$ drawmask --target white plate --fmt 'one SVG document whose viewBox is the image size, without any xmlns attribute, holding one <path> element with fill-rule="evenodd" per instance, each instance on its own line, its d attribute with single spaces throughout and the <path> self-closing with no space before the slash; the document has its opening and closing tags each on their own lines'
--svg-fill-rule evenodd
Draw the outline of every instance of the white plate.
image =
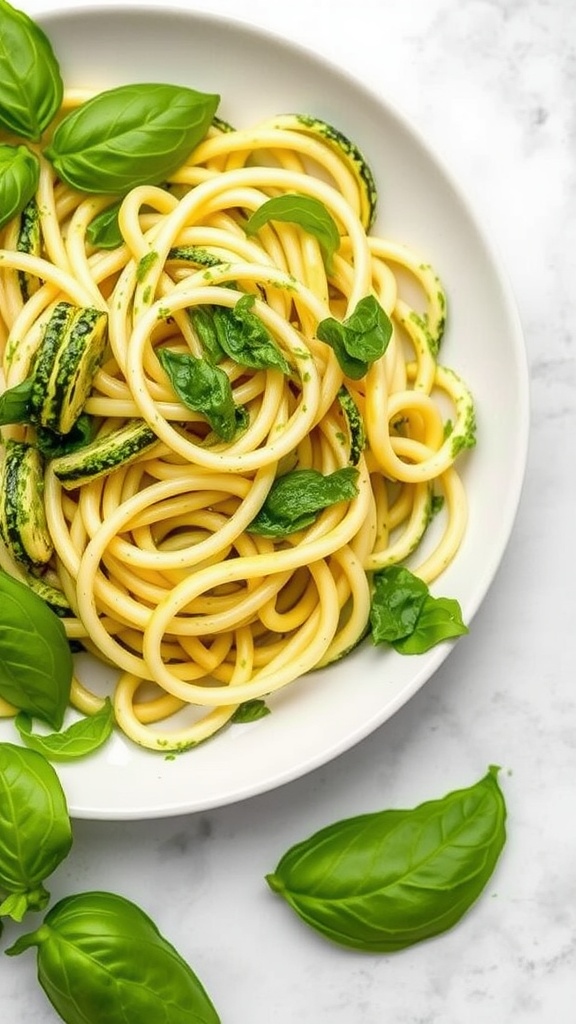
<svg viewBox="0 0 576 1024">
<path fill-rule="evenodd" d="M 465 466 L 464 476 L 470 503 L 470 523 L 463 548 L 438 585 L 438 592 L 458 598 L 469 622 L 487 591 L 507 544 L 517 507 L 525 467 L 528 427 L 528 392 L 525 354 L 518 318 L 506 283 L 469 207 L 441 165 L 398 114 L 356 82 L 313 55 L 279 39 L 240 24 L 202 14 L 168 9 L 105 7 L 49 14 L 41 19 L 59 56 L 67 85 L 105 88 L 131 81 L 156 80 L 188 85 L 223 96 L 218 114 L 240 127 L 280 112 L 309 112 L 334 124 L 356 141 L 371 163 L 380 188 L 379 227 L 382 233 L 414 246 L 434 264 L 449 291 L 449 324 L 441 358 L 464 376 L 476 394 L 479 442 Z M 446 644 L 418 658 L 398 656 L 367 645 L 342 662 L 291 685 L 273 700 L 274 713 L 251 725 L 230 727 L 205 745 L 171 760 L 139 749 L 117 736 L 97 755 L 59 769 L 73 816 L 89 818 L 146 818 L 194 811 L 234 802 L 297 778 L 356 744 L 399 709 L 425 683 L 451 650 Z M 11 724 L 0 725 L 0 738 L 14 738 Z"/>
</svg>

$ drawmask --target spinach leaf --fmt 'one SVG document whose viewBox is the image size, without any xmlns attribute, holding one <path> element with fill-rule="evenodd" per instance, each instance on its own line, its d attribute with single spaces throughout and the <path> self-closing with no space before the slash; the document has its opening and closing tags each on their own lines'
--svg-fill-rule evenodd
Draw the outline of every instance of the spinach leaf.
<svg viewBox="0 0 576 1024">
<path fill-rule="evenodd" d="M 275 480 L 258 514 L 247 528 L 250 532 L 272 537 L 282 537 L 310 526 L 314 523 L 320 511 L 338 502 L 352 500 L 358 493 L 356 482 L 359 472 L 352 467 L 345 467 L 327 475 L 312 469 L 295 470 L 280 477 Z"/>
<path fill-rule="evenodd" d="M 0 696 L 17 708 L 43 720 L 55 729 L 60 729 L 69 698 L 73 669 L 72 657 L 62 621 L 43 600 L 26 586 L 0 570 Z"/>
<path fill-rule="evenodd" d="M 121 896 L 108 892 L 83 892 L 63 898 L 48 911 L 43 923 L 35 932 L 20 936 L 6 952 L 10 956 L 18 955 L 32 946 L 37 946 L 38 977 L 41 985 L 56 1011 L 67 1024 L 85 1024 L 98 1021 L 114 1024 L 160 1021 L 164 1024 L 220 1024 L 220 1019 L 200 980 L 172 945 L 163 937 L 154 923 L 138 906 Z"/>
<path fill-rule="evenodd" d="M 367 373 L 371 365 L 385 353 L 392 335 L 392 322 L 374 296 L 369 295 L 360 300 L 350 316 L 342 322 L 330 316 L 319 323 L 316 332 L 318 339 L 333 347 L 339 363 L 346 376 L 352 379 L 360 379 Z"/>
<path fill-rule="evenodd" d="M 278 892 L 307 924 L 336 943 L 366 951 L 390 953 L 436 935 L 454 926 L 481 894 L 493 872 L 505 842 L 506 805 L 497 780 L 498 768 L 493 767 L 474 786 L 449 793 L 441 799 L 427 802 L 411 810 L 388 810 L 354 817 L 330 825 L 288 850 L 267 880 L 273 891 Z"/>
<path fill-rule="evenodd" d="M 301 227 L 316 238 L 322 250 L 327 269 L 331 270 L 333 256 L 340 244 L 340 234 L 336 223 L 324 204 L 316 198 L 298 194 L 284 194 L 265 201 L 248 219 L 243 228 L 248 236 L 256 234 L 260 228 L 272 220 L 293 223 Z"/>
<path fill-rule="evenodd" d="M 40 169 L 38 158 L 24 145 L 15 146 L 6 144 L 0 144 L 0 229 L 14 217 L 20 214 L 34 195 L 38 186 Z"/>
<path fill-rule="evenodd" d="M 373 644 L 389 643 L 401 654 L 421 654 L 442 641 L 467 633 L 468 629 L 462 620 L 461 610 L 457 601 L 449 598 L 435 598 L 429 592 L 429 586 L 403 566 L 391 566 L 374 573 L 370 621 Z"/>
<path fill-rule="evenodd" d="M 93 752 L 105 743 L 112 733 L 114 725 L 114 712 L 110 699 L 106 698 L 103 707 L 92 715 L 80 719 L 74 722 L 65 730 L 46 735 L 32 733 L 32 718 L 23 711 L 16 716 L 15 725 L 25 745 L 41 754 L 49 761 L 72 761 Z"/>
<path fill-rule="evenodd" d="M 243 295 L 233 308 L 221 306 L 197 307 L 190 311 L 191 321 L 198 335 L 205 352 L 212 362 L 218 362 L 225 354 L 241 366 L 257 369 L 277 369 L 286 374 L 290 374 L 290 367 L 262 320 L 252 310 L 255 300 L 253 295 Z"/>
<path fill-rule="evenodd" d="M 86 235 L 91 244 L 103 250 L 111 250 L 119 247 L 125 242 L 120 230 L 118 218 L 121 201 L 118 201 L 97 214 L 87 227 Z"/>
<path fill-rule="evenodd" d="M 270 709 L 262 699 L 257 698 L 245 702 L 239 705 L 229 720 L 233 723 L 240 723 L 244 724 L 256 721 L 266 716 L 271 713 Z"/>
<path fill-rule="evenodd" d="M 6 390 L 0 397 L 0 425 L 14 424 L 19 423 L 29 423 L 31 410 L 30 401 L 32 392 L 33 382 L 32 378 L 28 378 L 19 384 Z"/>
<path fill-rule="evenodd" d="M 46 906 L 49 895 L 42 883 L 67 855 L 72 843 L 72 833 L 65 795 L 55 771 L 40 754 L 9 743 L 0 743 L 0 889 L 5 896 L 0 906 L 0 913 L 19 921 L 27 910 L 41 910 Z"/>
<path fill-rule="evenodd" d="M 49 40 L 40 27 L 25 13 L 12 7 L 6 0 L 0 0 L 0 125 L 9 132 L 31 140 L 38 140 L 59 109 L 62 101 L 63 86 L 58 63 Z"/>
<path fill-rule="evenodd" d="M 134 187 L 145 184 L 158 184 L 179 168 L 208 130 L 220 97 L 184 87 L 149 83 L 122 86 L 102 92 L 68 114 L 57 127 L 51 143 L 45 151 L 60 177 L 74 189 L 100 194 L 124 194 Z"/>
<path fill-rule="evenodd" d="M 188 354 L 178 353 L 166 348 L 159 348 L 155 352 L 177 395 L 187 407 L 204 415 L 217 435 L 226 441 L 232 440 L 237 431 L 247 425 L 248 417 L 246 409 L 235 407 L 230 380 L 224 371 L 203 359 L 198 359 Z"/>
</svg>

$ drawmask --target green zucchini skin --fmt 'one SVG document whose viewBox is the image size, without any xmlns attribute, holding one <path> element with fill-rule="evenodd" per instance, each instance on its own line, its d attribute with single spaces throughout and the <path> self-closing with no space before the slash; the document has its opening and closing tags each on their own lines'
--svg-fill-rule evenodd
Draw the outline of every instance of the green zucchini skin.
<svg viewBox="0 0 576 1024">
<path fill-rule="evenodd" d="M 41 236 L 39 209 L 35 198 L 32 198 L 24 208 L 20 216 L 20 225 L 16 247 L 17 251 L 36 256 L 40 256 L 42 243 Z M 19 270 L 18 279 L 22 298 L 25 303 L 38 289 L 41 283 L 39 278 L 25 271 Z"/>
<path fill-rule="evenodd" d="M 30 404 L 32 422 L 62 435 L 69 434 L 80 415 L 91 390 L 95 375 L 103 359 L 106 347 L 108 318 L 105 312 L 89 307 L 77 307 L 63 301 L 56 305 L 46 327 L 35 359 Z"/>
<path fill-rule="evenodd" d="M 99 437 L 89 444 L 73 452 L 54 458 L 50 463 L 50 467 L 64 488 L 68 490 L 74 489 L 114 470 L 135 461 L 143 453 L 158 443 L 158 438 L 143 420 L 133 420 L 124 426 L 108 434 Z"/>
<path fill-rule="evenodd" d="M 44 486 L 44 461 L 40 452 L 29 443 L 6 440 L 0 472 L 0 534 L 7 548 L 16 562 L 28 568 L 38 567 L 46 564 L 52 556 L 53 546 L 47 525 L 43 498 Z"/>
</svg>

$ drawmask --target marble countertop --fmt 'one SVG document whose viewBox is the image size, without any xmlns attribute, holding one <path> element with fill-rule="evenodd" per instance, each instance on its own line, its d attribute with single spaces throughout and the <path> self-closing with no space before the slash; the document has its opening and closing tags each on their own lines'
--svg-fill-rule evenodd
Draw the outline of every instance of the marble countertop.
<svg viewBox="0 0 576 1024">
<path fill-rule="evenodd" d="M 231 807 L 153 822 L 76 822 L 74 851 L 52 879 L 52 898 L 86 888 L 110 888 L 137 901 L 196 969 L 226 1024 L 548 1024 L 574 1024 L 576 1009 L 576 635 L 570 565 L 573 572 L 576 475 L 565 471 L 576 428 L 576 377 L 573 334 L 576 321 L 576 9 L 571 0 L 414 0 L 401 4 L 356 0 L 352 6 L 323 0 L 276 4 L 266 0 L 192 0 L 184 5 L 253 22 L 314 48 L 394 103 L 442 154 L 490 233 L 511 278 L 525 332 L 532 383 L 532 432 L 523 497 L 507 552 L 468 638 L 403 709 L 355 748 L 298 781 Z M 305 928 L 261 882 L 287 846 L 330 821 L 379 807 L 411 806 L 477 780 L 490 763 L 501 763 L 509 816 L 506 849 L 486 892 L 458 927 L 438 938 L 391 956 L 363 955 L 332 946 Z M 58 1019 L 35 982 L 33 958 L 0 959 L 0 1017 L 11 1024 L 47 1024 Z M 22 0 L 21 7 L 35 15 L 49 5 L 42 0 Z"/>
</svg>

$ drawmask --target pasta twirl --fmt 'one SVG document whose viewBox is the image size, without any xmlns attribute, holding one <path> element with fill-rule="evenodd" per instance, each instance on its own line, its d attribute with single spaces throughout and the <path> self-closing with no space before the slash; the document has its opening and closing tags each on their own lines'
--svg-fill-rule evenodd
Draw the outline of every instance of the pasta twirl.
<svg viewBox="0 0 576 1024">
<path fill-rule="evenodd" d="M 207 738 L 224 725 L 241 703 L 270 694 L 306 673 L 345 655 L 365 634 L 370 611 L 371 573 L 410 558 L 424 581 L 432 581 L 455 556 L 466 527 L 466 493 L 453 463 L 473 439 L 473 408 L 469 390 L 454 371 L 440 364 L 438 351 L 444 325 L 444 292 L 432 267 L 404 245 L 370 233 L 376 188 L 361 155 L 323 122 L 289 116 L 235 131 L 218 120 L 185 164 L 162 186 L 138 186 L 118 204 L 119 245 L 105 250 L 90 240 L 95 219 L 111 205 L 108 197 L 80 195 L 61 183 L 44 159 L 37 198 L 41 243 L 37 253 L 18 250 L 19 223 L 8 224 L 2 237 L 0 295 L 4 390 L 25 382 L 49 320 L 60 302 L 106 312 L 109 343 L 83 410 L 104 446 L 134 422 L 144 426 L 142 447 L 115 467 L 75 483 L 57 476 L 57 459 L 46 458 L 43 504 L 54 553 L 43 567 L 24 568 L 2 544 L 0 565 L 20 578 L 41 578 L 61 595 L 67 635 L 119 671 L 113 699 L 118 726 L 134 741 L 152 749 L 178 749 Z M 166 368 L 168 356 L 177 367 L 208 358 L 202 316 L 214 317 L 216 343 L 229 322 L 226 315 L 243 309 L 254 347 L 264 334 L 278 354 L 278 365 L 254 365 L 252 353 L 235 359 L 224 347 L 212 360 L 233 401 L 233 426 L 218 432 L 198 397 L 184 402 Z M 353 465 L 355 494 L 326 504 L 300 528 L 273 535 L 253 528 L 277 480 L 294 471 L 341 480 Z M 373 296 L 393 327 L 387 349 L 359 376 L 347 376 L 333 347 L 318 338 L 318 325 L 329 319 L 347 322 L 367 296 Z M 328 258 L 316 234 L 295 221 L 271 219 L 251 234 L 246 219 L 277 196 L 306 197 L 320 204 L 337 227 L 338 245 Z M 436 504 L 443 501 L 442 526 L 437 542 L 418 559 L 418 550 Z M 101 698 L 75 679 L 72 702 L 87 714 L 98 708 Z M 34 425 L 3 427 L 4 441 L 34 439 Z"/>
</svg>

